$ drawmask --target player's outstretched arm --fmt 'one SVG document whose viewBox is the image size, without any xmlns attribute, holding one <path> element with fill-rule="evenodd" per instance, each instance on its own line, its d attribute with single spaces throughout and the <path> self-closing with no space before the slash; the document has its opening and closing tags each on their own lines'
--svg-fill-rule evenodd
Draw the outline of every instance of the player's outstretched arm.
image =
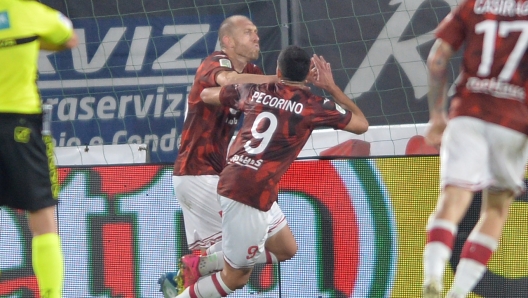
<svg viewBox="0 0 528 298">
<path fill-rule="evenodd" d="M 221 87 L 209 87 L 211 88 L 207 88 L 203 89 L 200 95 L 201 98 L 205 103 L 215 105 L 221 105 L 219 98 Z"/>
<path fill-rule="evenodd" d="M 344 130 L 358 134 L 364 133 L 368 130 L 369 124 L 363 113 L 355 103 L 347 96 L 343 92 L 335 83 L 333 78 L 332 71 L 330 64 L 321 56 L 314 55 L 312 59 L 313 67 L 307 79 L 312 84 L 329 92 L 334 99 L 336 103 L 352 113 L 352 117 L 350 121 L 344 129 Z"/>
<path fill-rule="evenodd" d="M 262 75 L 242 73 L 238 73 L 235 71 L 222 71 L 217 74 L 216 79 L 217 84 L 221 86 L 229 85 L 234 84 L 243 84 L 247 83 L 262 84 L 269 83 L 278 82 L 278 77 L 275 75 Z"/>
<path fill-rule="evenodd" d="M 426 141 L 431 145 L 436 147 L 440 146 L 442 135 L 447 123 L 447 70 L 449 59 L 453 56 L 454 51 L 450 44 L 441 39 L 437 39 L 432 48 L 428 57 L 427 63 L 428 69 L 429 91 L 427 95 L 430 115 L 429 126 L 425 134 Z"/>
</svg>

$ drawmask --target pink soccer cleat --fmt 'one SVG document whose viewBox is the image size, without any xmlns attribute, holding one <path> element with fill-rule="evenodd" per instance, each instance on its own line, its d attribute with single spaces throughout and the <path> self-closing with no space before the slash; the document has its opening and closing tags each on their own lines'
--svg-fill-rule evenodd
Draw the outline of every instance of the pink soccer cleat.
<svg viewBox="0 0 528 298">
<path fill-rule="evenodd" d="M 199 271 L 200 257 L 196 255 L 190 254 L 184 256 L 180 259 L 179 270 L 176 278 L 177 280 L 178 290 L 180 293 L 190 286 L 197 282 L 201 275 Z"/>
</svg>

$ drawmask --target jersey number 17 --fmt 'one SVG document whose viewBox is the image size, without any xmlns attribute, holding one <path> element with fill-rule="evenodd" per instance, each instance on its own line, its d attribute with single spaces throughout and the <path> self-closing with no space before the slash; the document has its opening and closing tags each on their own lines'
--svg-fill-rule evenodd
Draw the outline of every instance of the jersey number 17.
<svg viewBox="0 0 528 298">
<path fill-rule="evenodd" d="M 480 76 L 485 77 L 489 76 L 493 62 L 493 58 L 497 36 L 504 38 L 508 36 L 512 32 L 521 32 L 521 33 L 514 47 L 500 73 L 497 79 L 504 82 L 509 82 L 512 78 L 514 73 L 518 66 L 528 46 L 528 21 L 506 21 L 486 20 L 475 25 L 475 32 L 478 34 L 484 34 L 482 55 L 480 64 L 477 73 Z"/>
</svg>

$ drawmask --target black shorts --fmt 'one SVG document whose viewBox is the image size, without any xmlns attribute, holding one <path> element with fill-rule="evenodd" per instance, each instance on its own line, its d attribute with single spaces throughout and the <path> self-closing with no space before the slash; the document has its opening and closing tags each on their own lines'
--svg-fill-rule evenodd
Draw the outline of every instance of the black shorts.
<svg viewBox="0 0 528 298">
<path fill-rule="evenodd" d="M 53 157 L 53 146 L 51 136 L 43 136 L 41 132 L 42 128 L 42 115 L 32 115 L 8 113 L 0 113 L 0 206 L 8 206 L 14 208 L 31 211 L 36 211 L 57 204 L 59 188 L 56 169 Z"/>
</svg>

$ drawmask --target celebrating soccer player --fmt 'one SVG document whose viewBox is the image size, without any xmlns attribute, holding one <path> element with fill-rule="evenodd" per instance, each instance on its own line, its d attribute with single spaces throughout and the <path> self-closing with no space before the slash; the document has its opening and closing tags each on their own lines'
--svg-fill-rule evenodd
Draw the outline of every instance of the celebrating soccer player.
<svg viewBox="0 0 528 298">
<path fill-rule="evenodd" d="M 262 83 L 277 81 L 277 75 L 264 75 L 258 67 L 250 62 L 259 58 L 260 51 L 257 27 L 245 16 L 235 15 L 224 20 L 219 29 L 219 39 L 222 50 L 214 52 L 203 61 L 197 71 L 187 102 L 187 108 L 178 156 L 175 162 L 173 181 L 175 193 L 183 212 L 187 241 L 190 250 L 207 250 L 208 257 L 201 257 L 194 255 L 186 255 L 180 259 L 180 271 L 167 273 L 160 278 L 161 290 L 166 297 L 172 297 L 180 293 L 200 276 L 223 268 L 223 257 L 212 254 L 221 250 L 222 235 L 221 230 L 222 214 L 217 193 L 218 176 L 226 164 L 227 148 L 236 128 L 241 112 L 228 107 L 208 105 L 201 100 L 200 94 L 204 88 L 245 82 Z M 272 242 L 279 238 L 289 244 L 276 251 L 269 251 L 259 259 L 257 263 L 274 263 L 292 258 L 298 248 L 282 212 L 278 206 L 274 206 L 273 220 L 271 224 L 268 242 Z"/>
<path fill-rule="evenodd" d="M 281 250 L 286 244 L 280 241 L 268 244 L 267 237 L 278 195 L 278 183 L 281 178 L 307 141 L 313 129 L 319 126 L 328 126 L 345 130 L 360 134 L 368 130 L 368 123 L 360 109 L 341 91 L 334 82 L 330 66 L 322 57 L 313 56 L 316 73 L 308 77 L 315 85 L 328 91 L 340 105 L 331 100 L 314 95 L 303 85 L 310 71 L 311 59 L 305 51 L 296 46 L 290 46 L 279 54 L 277 74 L 281 82 L 262 84 L 241 84 L 205 89 L 202 93 L 202 98 L 205 102 L 244 111 L 244 120 L 241 129 L 230 149 L 228 163 L 221 173 L 218 188 L 223 215 L 222 228 L 223 237 L 222 244 L 224 266 L 223 270 L 203 277 L 190 286 L 177 297 L 182 298 L 199 297 L 224 297 L 246 284 L 254 266 L 267 250 Z"/>
</svg>

